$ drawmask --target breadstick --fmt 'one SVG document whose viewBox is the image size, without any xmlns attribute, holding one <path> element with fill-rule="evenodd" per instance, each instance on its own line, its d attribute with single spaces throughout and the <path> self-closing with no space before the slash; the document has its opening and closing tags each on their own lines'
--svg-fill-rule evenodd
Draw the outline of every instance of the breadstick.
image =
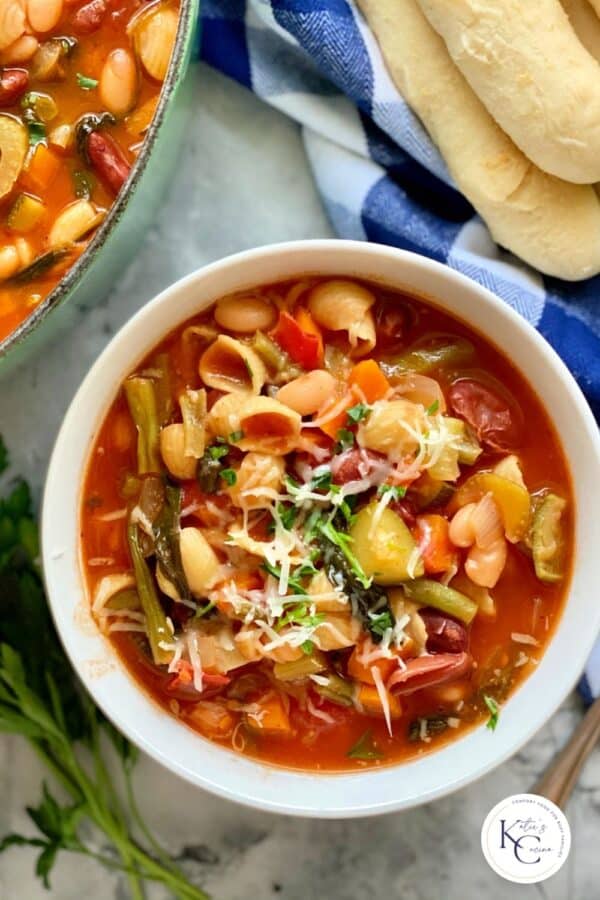
<svg viewBox="0 0 600 900">
<path fill-rule="evenodd" d="M 391 75 L 400 92 L 423 122 L 443 156 L 455 182 L 485 221 L 496 241 L 544 273 L 568 280 L 579 280 L 600 272 L 600 204 L 593 187 L 567 183 L 540 171 L 518 149 L 494 121 L 453 63 L 443 42 L 426 20 L 415 0 L 357 0 L 377 38 Z"/>
<path fill-rule="evenodd" d="M 434 28 L 444 39 L 452 58 L 475 92 L 502 128 L 531 160 L 543 170 L 574 183 L 592 183 L 600 180 L 600 66 L 579 41 L 559 0 L 418 0 L 421 8 Z"/>
</svg>

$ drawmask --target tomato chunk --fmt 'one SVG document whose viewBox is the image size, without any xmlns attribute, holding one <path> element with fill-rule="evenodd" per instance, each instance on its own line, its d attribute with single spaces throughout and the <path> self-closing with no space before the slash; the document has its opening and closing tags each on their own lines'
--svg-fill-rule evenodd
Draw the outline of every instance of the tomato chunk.
<svg viewBox="0 0 600 900">
<path fill-rule="evenodd" d="M 489 387 L 474 379 L 465 378 L 454 382 L 449 389 L 448 398 L 450 406 L 454 413 L 464 419 L 474 430 L 479 440 L 490 449 L 502 451 L 514 449 L 522 442 L 523 420 L 521 411 L 515 401 L 511 402 Z"/>
<path fill-rule="evenodd" d="M 425 514 L 417 517 L 415 529 L 415 535 L 424 564 L 425 572 L 429 574 L 438 574 L 448 571 L 452 566 L 456 555 L 455 550 L 449 538 L 449 525 L 447 520 L 439 514 Z"/>
<path fill-rule="evenodd" d="M 310 324 L 305 318 L 303 321 L 306 329 L 313 328 L 315 330 L 304 330 L 298 322 L 287 311 L 281 311 L 277 325 L 270 335 L 289 356 L 292 360 L 308 370 L 323 367 L 323 344 L 321 336 L 311 319 Z"/>
</svg>

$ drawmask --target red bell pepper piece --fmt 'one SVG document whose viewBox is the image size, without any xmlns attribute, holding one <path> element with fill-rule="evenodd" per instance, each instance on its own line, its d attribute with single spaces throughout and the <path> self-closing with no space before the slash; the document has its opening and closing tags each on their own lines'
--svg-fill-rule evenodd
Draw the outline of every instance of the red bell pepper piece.
<svg viewBox="0 0 600 900">
<path fill-rule="evenodd" d="M 287 311 L 280 311 L 279 322 L 270 335 L 277 343 L 290 357 L 294 361 L 307 370 L 323 367 L 323 344 L 322 339 L 315 326 L 315 330 L 310 332 L 302 329 L 298 322 Z"/>
</svg>

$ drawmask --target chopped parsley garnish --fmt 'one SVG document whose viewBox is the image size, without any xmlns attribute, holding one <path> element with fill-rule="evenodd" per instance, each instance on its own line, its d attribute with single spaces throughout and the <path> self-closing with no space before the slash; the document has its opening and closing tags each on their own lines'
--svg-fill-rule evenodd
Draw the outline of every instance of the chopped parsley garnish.
<svg viewBox="0 0 600 900">
<path fill-rule="evenodd" d="M 230 443 L 234 444 L 240 441 L 244 438 L 244 432 L 240 429 L 229 434 L 228 439 Z"/>
<path fill-rule="evenodd" d="M 352 572 L 363 587 L 368 589 L 371 585 L 372 579 L 367 576 L 350 546 L 353 540 L 350 535 L 337 529 L 330 520 L 323 523 L 321 523 L 319 529 L 322 535 L 330 542 L 339 548 L 342 553 Z"/>
<path fill-rule="evenodd" d="M 301 644 L 301 648 L 304 654 L 308 656 L 312 655 L 314 648 L 314 643 L 310 640 L 306 640 Z"/>
<path fill-rule="evenodd" d="M 296 625 L 303 627 L 315 627 L 321 624 L 326 618 L 325 614 L 311 614 L 309 603 L 303 601 L 296 604 L 283 615 L 278 621 L 275 627 L 277 631 L 289 624 Z"/>
<path fill-rule="evenodd" d="M 426 415 L 431 416 L 437 413 L 439 409 L 440 404 L 438 399 L 436 399 L 426 410 Z"/>
<path fill-rule="evenodd" d="M 363 733 L 356 743 L 350 749 L 346 754 L 348 758 L 354 759 L 365 760 L 380 759 L 384 758 L 384 754 L 379 750 L 373 737 L 372 730 L 370 729 Z"/>
<path fill-rule="evenodd" d="M 490 716 L 485 726 L 490 730 L 494 732 L 498 724 L 500 709 L 499 705 L 495 699 L 489 695 L 484 694 L 483 699 L 487 708 L 490 713 Z"/>
<path fill-rule="evenodd" d="M 293 527 L 298 514 L 298 509 L 293 506 L 285 504 L 281 502 L 277 504 L 277 514 L 284 529 L 288 530 L 292 530 Z"/>
<path fill-rule="evenodd" d="M 290 572 L 288 579 L 288 586 L 293 590 L 295 594 L 307 596 L 306 590 L 302 584 L 300 579 L 316 574 L 317 571 L 311 561 L 309 560 Z M 266 560 L 264 560 L 261 567 L 275 578 L 280 580 L 282 574 L 281 567 L 270 563 Z"/>
<path fill-rule="evenodd" d="M 381 484 L 377 490 L 377 496 L 380 497 L 391 492 L 393 500 L 399 500 L 404 498 L 406 494 L 406 487 L 399 485 Z"/>
<path fill-rule="evenodd" d="M 230 486 L 234 485 L 237 480 L 237 475 L 234 469 L 226 468 L 221 471 L 221 476 L 226 482 Z"/>
<path fill-rule="evenodd" d="M 226 456 L 230 449 L 226 445 L 224 446 L 210 445 L 206 450 L 206 454 L 210 459 L 214 460 L 218 460 Z"/>
<path fill-rule="evenodd" d="M 83 90 L 88 91 L 94 90 L 98 85 L 98 80 L 84 75 L 78 72 L 76 76 L 78 86 Z"/>
<path fill-rule="evenodd" d="M 389 611 L 385 611 L 380 614 L 375 615 L 371 615 L 372 623 L 369 630 L 382 638 L 387 630 L 393 628 L 394 623 L 393 622 L 392 617 Z"/>
<path fill-rule="evenodd" d="M 29 144 L 33 147 L 46 140 L 46 129 L 44 124 L 36 120 L 31 120 L 27 121 L 27 125 L 29 140 Z"/>
<path fill-rule="evenodd" d="M 332 486 L 332 472 L 328 467 L 327 469 L 314 476 L 310 484 L 310 489 L 315 490 L 319 489 L 322 490 L 329 491 Z"/>
<path fill-rule="evenodd" d="M 320 530 L 319 526 L 324 519 L 324 515 L 322 511 L 318 509 L 316 509 L 311 512 L 306 520 L 304 527 L 304 539 L 306 543 L 310 543 L 315 540 Z"/>
<path fill-rule="evenodd" d="M 202 607 L 198 607 L 194 614 L 193 618 L 198 619 L 203 617 L 209 614 L 216 606 L 215 602 L 211 601 Z"/>
<path fill-rule="evenodd" d="M 351 423 L 356 424 L 365 419 L 371 413 L 371 407 L 368 405 L 363 403 L 359 403 L 347 410 L 347 415 L 348 419 Z"/>
<path fill-rule="evenodd" d="M 343 452 L 349 449 L 354 445 L 355 439 L 355 434 L 347 429 L 341 428 L 337 433 L 337 442 L 334 449 L 336 453 Z"/>
</svg>

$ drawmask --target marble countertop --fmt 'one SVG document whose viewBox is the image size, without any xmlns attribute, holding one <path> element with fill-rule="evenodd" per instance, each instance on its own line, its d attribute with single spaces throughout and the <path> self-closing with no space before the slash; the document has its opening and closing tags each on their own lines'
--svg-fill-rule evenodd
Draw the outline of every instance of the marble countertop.
<svg viewBox="0 0 600 900">
<path fill-rule="evenodd" d="M 574 839 L 569 861 L 555 877 L 536 887 L 521 887 L 504 882 L 487 867 L 480 850 L 480 827 L 488 811 L 503 797 L 528 790 L 571 731 L 581 712 L 577 697 L 572 697 L 533 741 L 493 773 L 455 795 L 415 810 L 371 820 L 320 822 L 273 816 L 240 807 L 190 787 L 145 757 L 138 766 L 137 783 L 144 813 L 173 855 L 180 857 L 189 876 L 219 900 L 264 900 L 279 897 L 289 900 L 364 900 L 439 900 L 500 900 L 538 896 L 544 900 L 591 900 L 599 895 L 597 838 L 600 833 L 600 751 L 596 749 L 567 808 Z M 135 260 L 108 300 L 82 315 L 68 334 L 41 351 L 25 370 L 3 382 L 0 394 L 0 428 L 21 474 L 28 478 L 39 497 L 48 456 L 63 415 L 84 373 L 117 329 L 157 291 L 194 268 L 232 252 L 277 240 L 333 236 L 311 179 L 298 128 L 246 92 L 203 66 L 194 71 L 198 103 L 177 177 Z M 3 737 L 0 741 L 0 835 L 13 830 L 31 831 L 23 808 L 37 801 L 44 772 L 21 740 Z M 53 897 L 64 900 L 126 900 L 125 883 L 96 865 L 65 854 L 53 874 Z M 13 849 L 0 857 L 0 900 L 34 900 L 49 896 L 33 877 L 34 854 L 25 849 Z M 150 896 L 166 900 L 160 889 Z"/>
</svg>

